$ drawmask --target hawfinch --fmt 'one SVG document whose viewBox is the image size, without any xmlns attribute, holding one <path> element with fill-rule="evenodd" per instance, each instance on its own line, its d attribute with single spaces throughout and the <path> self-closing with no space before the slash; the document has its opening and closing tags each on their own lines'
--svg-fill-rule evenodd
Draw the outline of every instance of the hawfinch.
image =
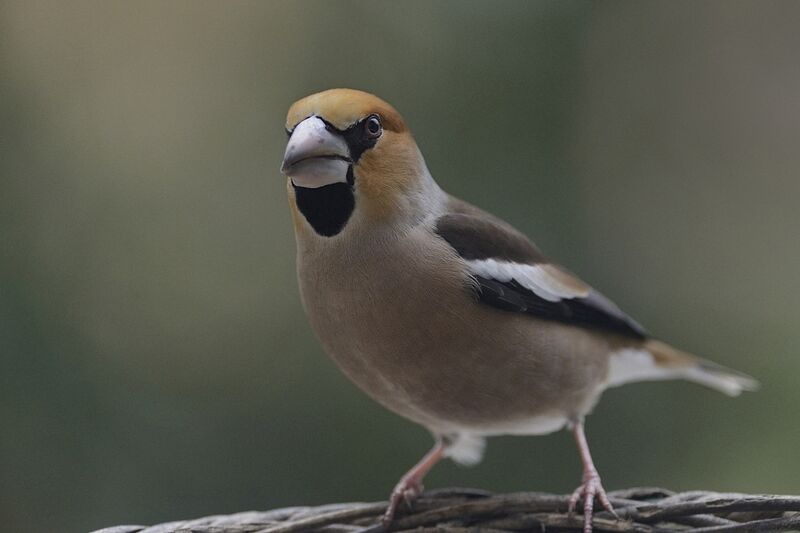
<svg viewBox="0 0 800 533">
<path fill-rule="evenodd" d="M 686 379 L 732 395 L 757 387 L 753 379 L 672 347 L 656 339 L 599 292 L 545 256 L 526 236 L 495 216 L 446 193 L 435 183 L 403 118 L 391 105 L 366 92 L 335 88 L 303 98 L 290 107 L 285 127 L 289 136 L 281 170 L 286 177 L 297 247 L 297 268 L 302 302 L 316 336 L 339 367 L 359 388 L 388 409 L 426 427 L 435 437 L 435 446 L 395 485 L 383 523 L 389 523 L 401 501 L 409 503 L 421 492 L 423 476 L 443 457 L 469 465 L 480 461 L 486 437 L 498 435 L 542 435 L 567 427 L 573 433 L 583 466 L 583 481 L 569 499 L 570 512 L 582 499 L 585 532 L 591 531 L 594 499 L 613 514 L 585 439 L 583 421 L 606 388 L 643 380 Z"/>
</svg>

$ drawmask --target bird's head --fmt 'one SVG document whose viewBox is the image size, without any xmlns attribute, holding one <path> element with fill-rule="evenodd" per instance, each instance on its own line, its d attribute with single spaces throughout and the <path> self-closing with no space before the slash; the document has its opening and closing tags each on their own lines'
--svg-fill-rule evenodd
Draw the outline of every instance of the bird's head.
<svg viewBox="0 0 800 533">
<path fill-rule="evenodd" d="M 295 211 L 295 221 L 298 231 L 313 230 L 318 236 L 329 237 L 337 235 L 349 226 L 378 226 L 409 221 L 422 216 L 426 196 L 435 196 L 438 189 L 429 174 L 417 145 L 399 113 L 389 104 L 371 94 L 351 89 L 332 89 L 303 98 L 292 105 L 288 111 L 286 129 L 289 136 L 281 171 L 287 177 L 290 200 Z"/>
</svg>

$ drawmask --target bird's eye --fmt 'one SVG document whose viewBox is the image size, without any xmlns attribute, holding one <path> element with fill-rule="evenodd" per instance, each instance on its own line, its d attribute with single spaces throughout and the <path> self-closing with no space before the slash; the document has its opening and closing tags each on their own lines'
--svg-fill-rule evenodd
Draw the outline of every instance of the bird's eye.
<svg viewBox="0 0 800 533">
<path fill-rule="evenodd" d="M 365 129 L 366 135 L 370 138 L 376 138 L 380 136 L 382 132 L 382 127 L 380 119 L 377 115 L 371 115 L 366 119 L 365 124 Z"/>
</svg>

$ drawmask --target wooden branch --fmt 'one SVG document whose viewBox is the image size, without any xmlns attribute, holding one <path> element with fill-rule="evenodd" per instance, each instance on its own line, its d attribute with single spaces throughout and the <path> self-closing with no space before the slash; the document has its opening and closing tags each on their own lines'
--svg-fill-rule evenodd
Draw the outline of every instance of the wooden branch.
<svg viewBox="0 0 800 533">
<path fill-rule="evenodd" d="M 677 531 L 694 533 L 759 531 L 770 532 L 800 530 L 800 496 L 760 495 L 698 491 L 675 493 L 659 488 L 634 488 L 608 493 L 621 520 L 615 520 L 607 511 L 595 514 L 594 529 L 598 532 L 613 532 L 656 533 Z M 413 511 L 399 513 L 390 530 L 429 533 L 500 533 L 522 531 L 573 531 L 582 529 L 582 516 L 569 516 L 566 511 L 568 496 L 533 492 L 502 494 L 494 494 L 472 489 L 447 489 L 427 492 L 415 503 Z M 378 522 L 386 507 L 386 502 L 333 504 L 315 507 L 291 507 L 262 512 L 254 511 L 171 522 L 153 526 L 118 526 L 99 530 L 93 533 L 289 533 L 309 532 L 332 533 L 387 533 Z"/>
</svg>

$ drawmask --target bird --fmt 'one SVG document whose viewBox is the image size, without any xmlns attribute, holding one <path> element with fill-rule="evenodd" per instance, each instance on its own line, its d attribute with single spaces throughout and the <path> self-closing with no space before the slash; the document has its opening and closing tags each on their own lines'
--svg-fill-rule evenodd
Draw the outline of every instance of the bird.
<svg viewBox="0 0 800 533">
<path fill-rule="evenodd" d="M 428 429 L 434 438 L 434 447 L 396 483 L 381 522 L 389 526 L 401 504 L 411 505 L 423 490 L 423 477 L 444 457 L 469 466 L 480 461 L 488 437 L 503 435 L 542 435 L 566 428 L 573 434 L 582 464 L 582 481 L 568 499 L 570 516 L 582 501 L 584 533 L 591 533 L 595 501 L 616 517 L 588 446 L 583 423 L 605 389 L 636 381 L 685 379 L 733 396 L 759 386 L 754 378 L 683 351 L 655 338 L 609 299 L 547 256 L 525 235 L 500 218 L 445 192 L 434 180 L 404 119 L 395 108 L 375 95 L 355 89 L 336 88 L 306 96 L 289 107 L 285 127 L 288 138 L 282 163 L 295 235 L 300 297 L 311 327 L 326 352 L 353 383 L 385 408 Z"/>
</svg>

